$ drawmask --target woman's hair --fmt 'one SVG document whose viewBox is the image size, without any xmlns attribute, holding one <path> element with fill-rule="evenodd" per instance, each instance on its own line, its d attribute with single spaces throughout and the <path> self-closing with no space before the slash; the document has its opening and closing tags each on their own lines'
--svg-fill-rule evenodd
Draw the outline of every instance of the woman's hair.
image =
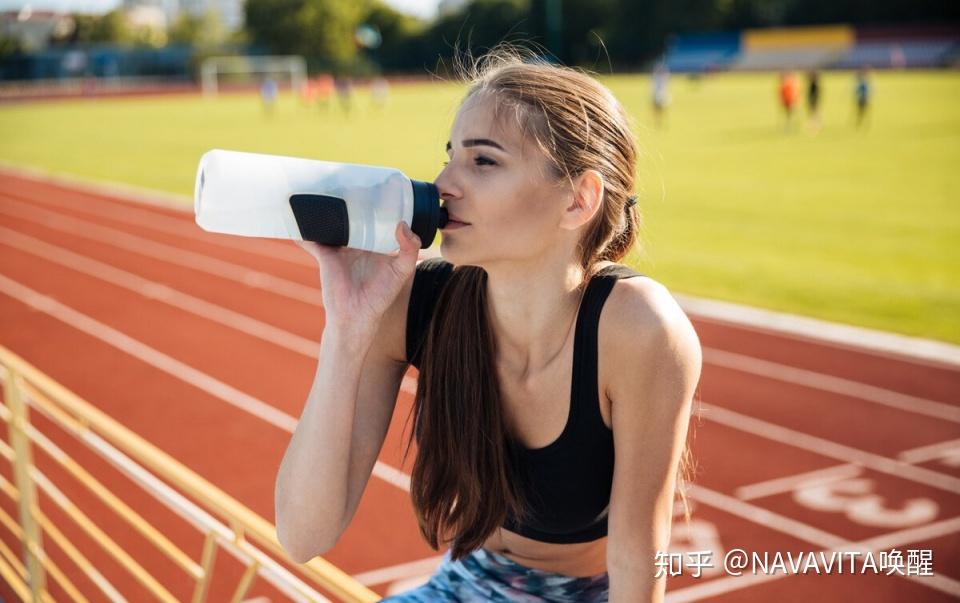
<svg viewBox="0 0 960 603">
<path fill-rule="evenodd" d="M 478 548 L 504 521 L 509 508 L 521 523 L 530 513 L 517 463 L 520 444 L 508 433 L 495 364 L 497 341 L 490 325 L 485 270 L 475 266 L 456 266 L 439 299 L 425 341 L 421 372 L 413 409 L 418 438 L 418 449 L 411 477 L 411 497 L 422 535 L 434 550 L 450 542 L 454 561 Z M 470 57 L 455 60 L 459 76 L 470 84 L 464 102 L 481 94 L 494 98 L 498 122 L 507 126 L 513 120 L 526 139 L 535 142 L 547 158 L 553 176 L 571 181 L 589 168 L 601 173 L 605 189 L 602 202 L 578 243 L 577 258 L 586 276 L 591 274 L 599 261 L 620 261 L 636 244 L 641 221 L 636 207 L 628 201 L 634 193 L 637 147 L 626 112 L 608 89 L 588 75 L 574 69 L 544 63 L 528 50 L 502 44 L 476 61 Z M 689 461 L 689 450 L 684 450 L 679 478 L 681 486 Z M 414 439 L 411 432 L 404 459 Z M 682 488 L 678 488 L 682 501 L 687 504 Z"/>
</svg>

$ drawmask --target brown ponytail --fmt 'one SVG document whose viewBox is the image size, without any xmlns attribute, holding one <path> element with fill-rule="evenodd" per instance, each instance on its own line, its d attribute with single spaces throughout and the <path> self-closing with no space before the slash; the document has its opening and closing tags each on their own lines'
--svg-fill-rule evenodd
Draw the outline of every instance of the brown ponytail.
<svg viewBox="0 0 960 603">
<path fill-rule="evenodd" d="M 482 545 L 484 541 L 504 520 L 509 505 L 521 515 L 527 513 L 515 473 L 518 445 L 506 434 L 499 388 L 495 370 L 496 345 L 487 310 L 487 273 L 479 267 L 463 266 L 455 269 L 441 295 L 425 344 L 422 369 L 414 405 L 414 423 L 420 429 L 418 450 L 411 479 L 411 494 L 422 534 L 434 549 L 454 540 L 452 555 L 457 559 Z M 456 312 L 442 310 L 456 308 Z"/>
</svg>

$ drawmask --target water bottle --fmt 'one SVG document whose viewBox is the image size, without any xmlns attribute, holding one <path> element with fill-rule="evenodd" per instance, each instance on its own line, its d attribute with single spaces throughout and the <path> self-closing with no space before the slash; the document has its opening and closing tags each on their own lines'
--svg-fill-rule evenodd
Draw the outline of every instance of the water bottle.
<svg viewBox="0 0 960 603">
<path fill-rule="evenodd" d="M 447 225 L 447 211 L 440 206 L 438 191 L 433 184 L 410 179 L 398 169 L 214 149 L 202 155 L 197 172 L 194 201 L 197 224 L 206 231 L 245 236 L 309 240 L 326 245 L 343 246 L 382 253 L 391 253 L 399 248 L 394 233 L 398 222 L 405 221 L 419 237 L 424 249 L 431 245 L 438 229 Z"/>
</svg>

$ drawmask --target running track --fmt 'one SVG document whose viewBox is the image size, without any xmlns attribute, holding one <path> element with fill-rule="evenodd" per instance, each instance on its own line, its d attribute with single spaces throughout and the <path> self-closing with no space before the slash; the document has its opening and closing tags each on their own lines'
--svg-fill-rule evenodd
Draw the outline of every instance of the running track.
<svg viewBox="0 0 960 603">
<path fill-rule="evenodd" d="M 273 480 L 312 380 L 323 319 L 315 263 L 292 244 L 207 234 L 195 226 L 190 212 L 0 170 L 0 342 L 269 520 L 273 519 Z M 688 568 L 668 582 L 668 601 L 957 601 L 960 592 L 960 365 L 914 359 L 691 315 L 705 349 L 699 415 L 692 425 L 692 444 L 698 472 L 692 492 L 693 522 L 675 522 L 671 550 L 712 550 L 715 566 L 731 548 L 770 552 L 838 550 L 932 550 L 934 576 L 873 575 L 731 576 L 714 569 L 695 579 Z M 412 585 L 433 571 L 441 555 L 421 542 L 407 492 L 411 461 L 400 465 L 405 422 L 411 407 L 413 378 L 407 378 L 377 467 L 351 526 L 327 559 L 381 594 Z M 57 441 L 143 513 L 150 514 L 174 541 L 199 552 L 199 536 L 98 459 L 62 437 Z M 121 542 L 139 552 L 176 596 L 186 598 L 191 590 L 183 575 L 107 515 L 95 513 Z M 221 550 L 211 601 L 221 601 L 241 572 Z M 284 600 L 273 588 L 259 580 L 250 597 Z M 57 477 L 55 465 L 36 452 L 38 467 Z M 79 502 L 89 498 L 80 487 L 66 491 Z M 129 601 L 150 600 L 131 585 Z M 96 546 L 83 549 L 95 560 L 105 560 Z M 50 555 L 63 559 L 49 538 Z M 12 505 L 1 496 L 6 511 L 16 516 Z M 15 598 L 0 584 L 0 597 Z M 18 550 L 4 529 L 6 544 Z M 90 587 L 74 572 L 76 583 Z"/>
</svg>

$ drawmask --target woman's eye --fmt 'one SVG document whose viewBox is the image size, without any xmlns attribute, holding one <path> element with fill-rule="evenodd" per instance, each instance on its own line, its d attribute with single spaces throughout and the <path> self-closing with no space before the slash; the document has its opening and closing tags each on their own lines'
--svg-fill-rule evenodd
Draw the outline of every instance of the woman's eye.
<svg viewBox="0 0 960 603">
<path fill-rule="evenodd" d="M 475 161 L 476 165 L 496 165 L 496 162 L 484 156 L 476 156 Z"/>
</svg>

